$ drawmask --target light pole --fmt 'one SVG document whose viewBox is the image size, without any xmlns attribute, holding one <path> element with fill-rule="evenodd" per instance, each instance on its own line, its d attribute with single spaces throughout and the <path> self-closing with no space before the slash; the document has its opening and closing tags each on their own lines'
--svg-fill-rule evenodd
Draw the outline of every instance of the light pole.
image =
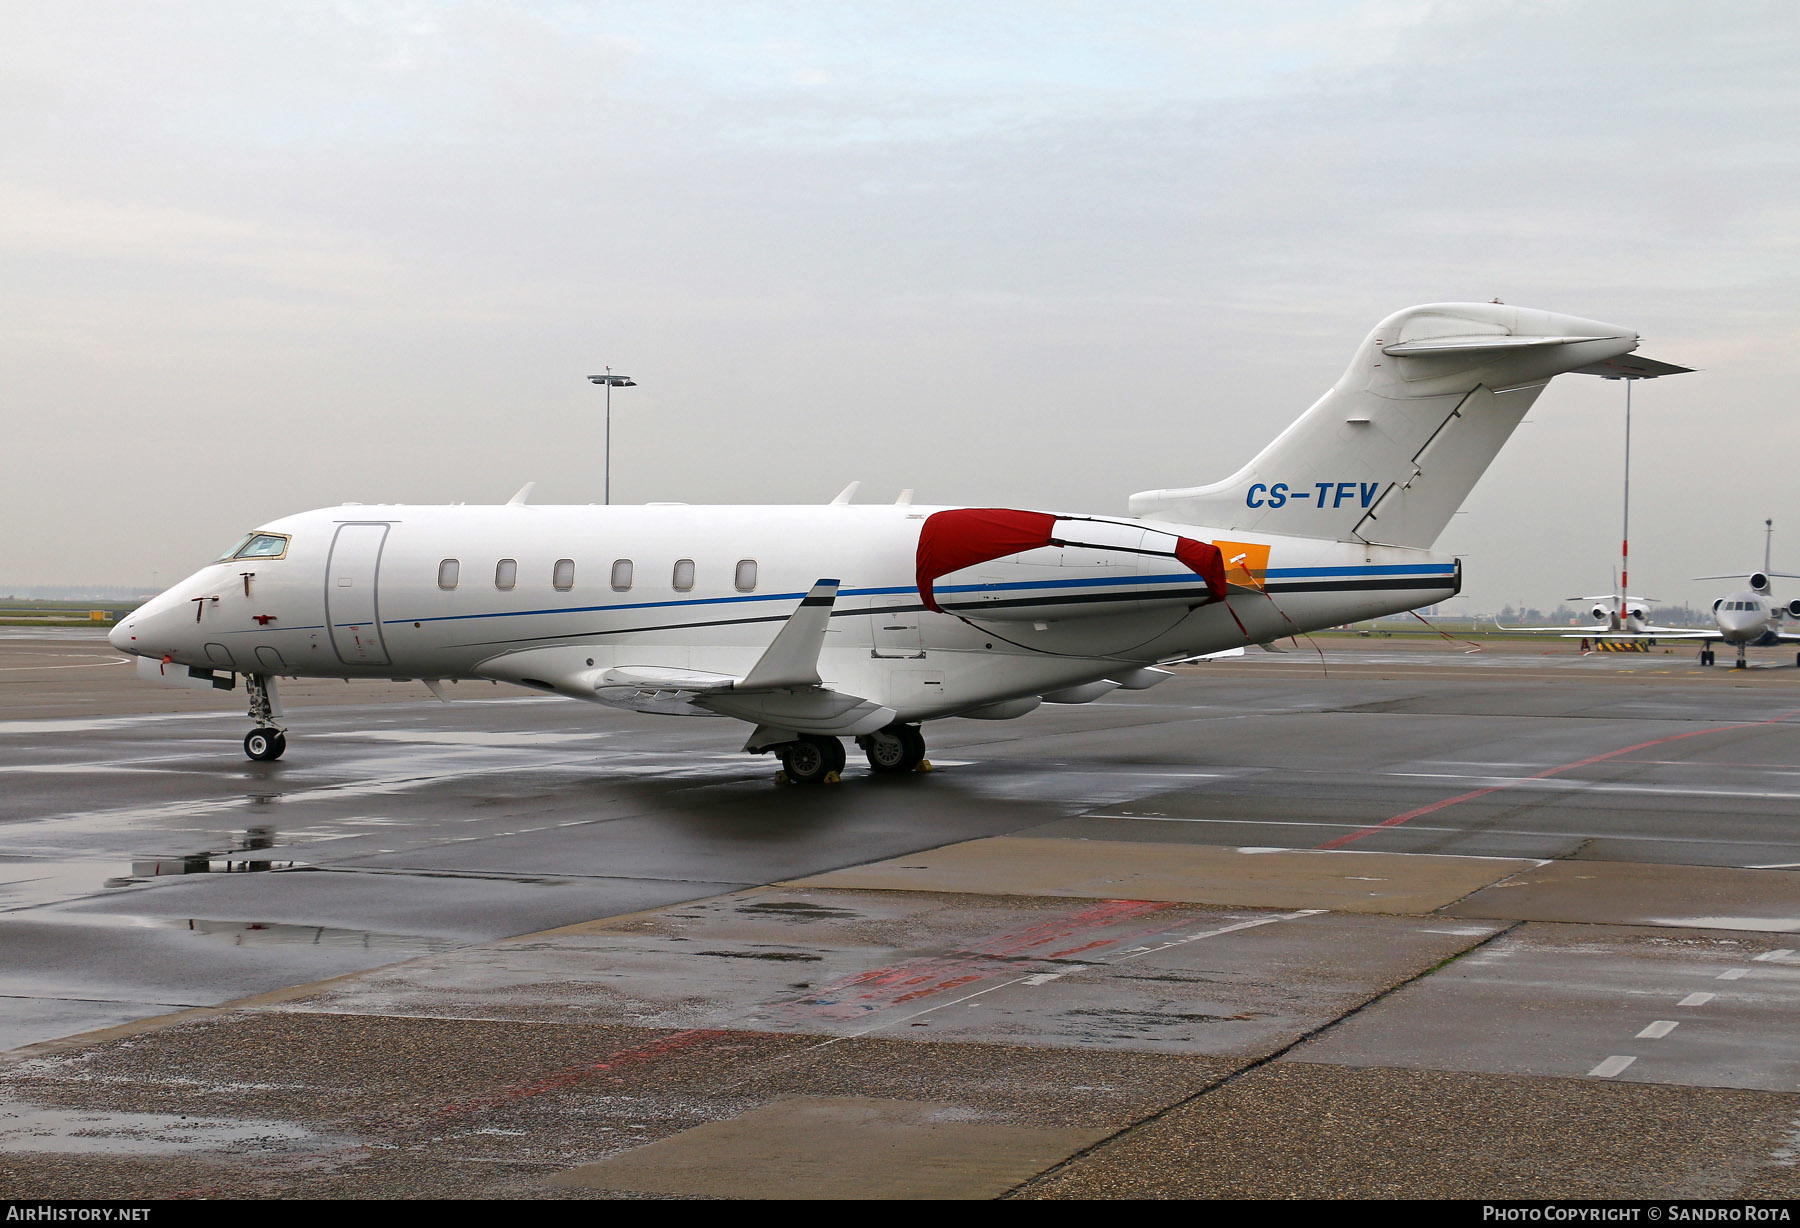
<svg viewBox="0 0 1800 1228">
<path fill-rule="evenodd" d="M 609 364 L 604 375 L 592 375 L 588 377 L 591 383 L 606 385 L 606 400 L 604 503 L 610 506 L 610 395 L 613 387 L 627 387 L 636 386 L 634 380 L 627 376 L 613 374 Z"/>
</svg>

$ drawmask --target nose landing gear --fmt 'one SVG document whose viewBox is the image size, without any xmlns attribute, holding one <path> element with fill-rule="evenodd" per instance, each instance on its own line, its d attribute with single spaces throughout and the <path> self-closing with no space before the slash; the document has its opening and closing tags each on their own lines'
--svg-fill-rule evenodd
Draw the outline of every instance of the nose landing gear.
<svg viewBox="0 0 1800 1228">
<path fill-rule="evenodd" d="M 285 750 L 286 742 L 284 731 L 272 728 L 256 728 L 246 735 L 243 745 L 246 755 L 251 759 L 257 761 L 270 761 L 279 759 Z"/>
<path fill-rule="evenodd" d="M 250 673 L 244 677 L 249 698 L 249 716 L 255 726 L 246 736 L 243 743 L 245 754 L 253 761 L 272 761 L 280 758 L 286 749 L 285 729 L 277 722 L 282 713 L 275 677 Z"/>
</svg>

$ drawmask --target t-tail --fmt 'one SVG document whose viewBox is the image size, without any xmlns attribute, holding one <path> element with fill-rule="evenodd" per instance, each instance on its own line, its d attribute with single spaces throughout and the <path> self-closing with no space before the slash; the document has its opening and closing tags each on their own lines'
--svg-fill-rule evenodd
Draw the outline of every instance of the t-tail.
<svg viewBox="0 0 1800 1228">
<path fill-rule="evenodd" d="M 1636 332 L 1607 323 L 1498 304 L 1450 303 L 1412 307 L 1388 317 L 1367 336 L 1340 381 L 1257 457 L 1230 478 L 1208 486 L 1143 492 L 1130 497 L 1131 515 L 1216 528 L 1429 549 L 1550 379 L 1568 372 L 1644 379 L 1687 369 L 1626 356 L 1639 345 Z"/>
</svg>

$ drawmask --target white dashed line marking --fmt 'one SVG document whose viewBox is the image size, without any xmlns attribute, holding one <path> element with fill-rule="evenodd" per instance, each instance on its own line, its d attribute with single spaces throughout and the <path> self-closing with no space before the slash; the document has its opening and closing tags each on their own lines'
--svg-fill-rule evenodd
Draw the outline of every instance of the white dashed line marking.
<svg viewBox="0 0 1800 1228">
<path fill-rule="evenodd" d="M 1716 979 L 1725 980 L 1734 980 L 1739 979 L 1746 975 L 1749 970 L 1740 968 L 1733 968 L 1720 973 Z"/>
<path fill-rule="evenodd" d="M 1589 1073 L 1590 1077 L 1609 1078 L 1616 1076 L 1636 1061 L 1635 1056 L 1614 1055 L 1607 1058 L 1592 1069 Z"/>
<path fill-rule="evenodd" d="M 1696 992 L 1688 995 L 1678 1002 L 1678 1006 L 1685 1007 L 1693 1007 L 1702 1006 L 1714 999 L 1716 995 L 1709 992 Z"/>
<path fill-rule="evenodd" d="M 1754 962 L 1762 962 L 1786 959 L 1794 954 L 1793 949 L 1776 949 L 1754 957 Z"/>
<path fill-rule="evenodd" d="M 1059 978 L 1065 974 L 1058 972 L 1036 974 L 1023 978 L 1023 983 L 1029 985 L 1041 985 Z"/>
<path fill-rule="evenodd" d="M 1638 1039 L 1658 1039 L 1668 1036 L 1678 1025 L 1677 1021 L 1658 1020 L 1651 1023 L 1637 1034 Z"/>
</svg>

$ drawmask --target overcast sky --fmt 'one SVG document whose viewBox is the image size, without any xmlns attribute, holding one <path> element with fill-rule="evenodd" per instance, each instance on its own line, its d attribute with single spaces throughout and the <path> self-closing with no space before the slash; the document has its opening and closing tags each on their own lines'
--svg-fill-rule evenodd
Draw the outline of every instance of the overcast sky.
<svg viewBox="0 0 1800 1228">
<path fill-rule="evenodd" d="M 1633 591 L 1664 600 L 1710 601 L 1723 587 L 1688 577 L 1761 564 L 1763 517 L 1776 519 L 1776 566 L 1800 573 L 1800 424 L 1792 407 L 1800 290 L 1800 5 L 1777 3 L 956 3 L 104 3 L 0 1 L 0 585 L 172 583 L 259 521 L 338 501 L 502 502 L 529 479 L 540 503 L 601 499 L 602 394 L 583 378 L 608 363 L 642 383 L 614 394 L 615 501 L 823 502 L 857 478 L 864 497 L 1121 513 L 1131 491 L 1215 480 L 1237 468 L 1331 384 L 1374 322 L 1413 302 L 1498 299 L 1635 327 L 1647 355 L 1704 369 L 1635 390 L 1632 449 Z M 1466 557 L 1467 591 L 1477 608 L 1606 591 L 1620 539 L 1623 385 L 1568 376 L 1553 383 L 1439 544 Z"/>
</svg>

